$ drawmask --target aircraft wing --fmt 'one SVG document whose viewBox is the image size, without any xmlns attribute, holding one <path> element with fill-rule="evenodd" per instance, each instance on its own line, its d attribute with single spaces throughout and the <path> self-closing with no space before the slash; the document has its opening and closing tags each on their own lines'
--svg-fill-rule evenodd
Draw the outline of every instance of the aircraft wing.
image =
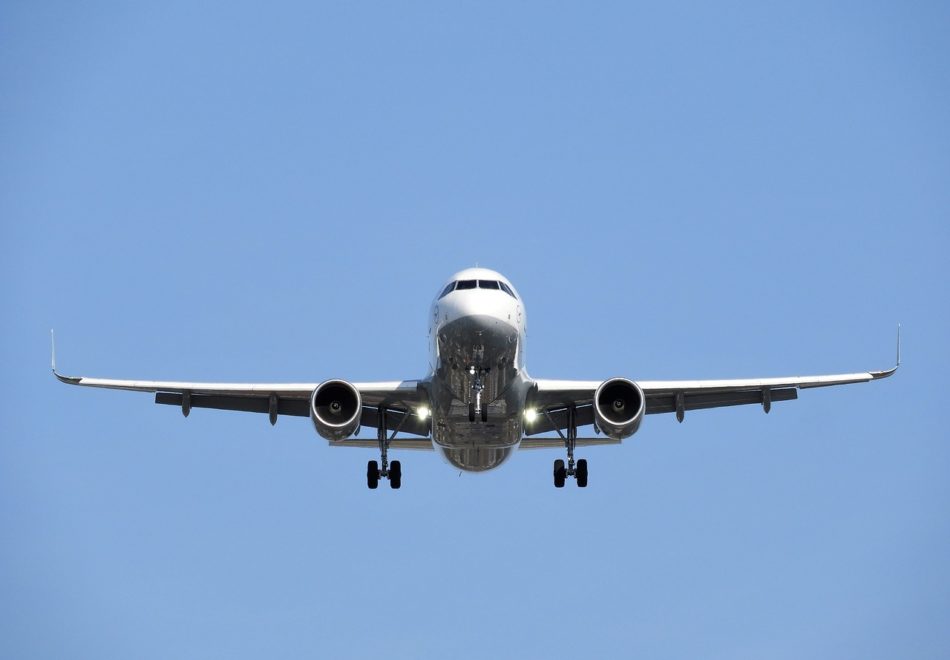
<svg viewBox="0 0 950 660">
<path fill-rule="evenodd" d="M 156 403 L 178 406 L 186 417 L 193 407 L 263 413 L 268 414 L 272 424 L 282 415 L 310 417 L 310 396 L 319 383 L 227 383 L 109 379 L 62 375 L 56 369 L 54 352 L 52 366 L 53 374 L 63 383 L 80 386 L 154 393 Z M 412 412 L 419 406 L 428 404 L 428 399 L 418 380 L 399 381 L 352 383 L 360 393 L 362 400 L 361 426 L 376 428 L 378 421 L 378 406 L 385 406 L 387 413 L 387 426 L 392 428 L 401 424 L 401 432 L 428 436 L 428 423 Z M 347 440 L 340 445 L 351 445 Z"/>
<path fill-rule="evenodd" d="M 686 411 L 747 404 L 760 404 L 767 413 L 774 402 L 798 399 L 798 391 L 802 389 L 868 382 L 889 377 L 896 372 L 900 363 L 899 334 L 897 365 L 886 370 L 842 374 L 769 378 L 712 380 L 650 380 L 636 381 L 646 396 L 645 414 L 675 413 L 681 422 Z M 593 395 L 601 381 L 535 380 L 536 387 L 529 398 L 528 406 L 546 414 L 537 415 L 533 423 L 526 426 L 526 436 L 567 428 L 567 406 L 576 406 L 576 421 L 579 426 L 593 423 Z"/>
</svg>

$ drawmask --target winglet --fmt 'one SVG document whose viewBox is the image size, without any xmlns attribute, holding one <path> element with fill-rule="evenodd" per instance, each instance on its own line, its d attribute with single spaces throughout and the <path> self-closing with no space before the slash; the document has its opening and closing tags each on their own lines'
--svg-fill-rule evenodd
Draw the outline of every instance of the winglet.
<svg viewBox="0 0 950 660">
<path fill-rule="evenodd" d="M 53 375 L 61 382 L 69 384 L 78 384 L 82 379 L 78 377 L 74 377 L 64 376 L 59 373 L 56 368 L 55 339 L 54 331 L 51 328 L 51 367 Z"/>
<path fill-rule="evenodd" d="M 901 364 L 901 337 L 900 339 L 901 324 L 898 322 L 897 331 L 896 362 L 894 367 L 886 370 L 869 372 L 873 379 L 877 379 L 889 377 L 897 371 Z"/>
<path fill-rule="evenodd" d="M 901 325 L 902 324 L 898 323 L 897 330 L 897 350 L 896 363 L 896 367 L 899 367 L 901 363 L 901 341 L 900 337 Z"/>
</svg>

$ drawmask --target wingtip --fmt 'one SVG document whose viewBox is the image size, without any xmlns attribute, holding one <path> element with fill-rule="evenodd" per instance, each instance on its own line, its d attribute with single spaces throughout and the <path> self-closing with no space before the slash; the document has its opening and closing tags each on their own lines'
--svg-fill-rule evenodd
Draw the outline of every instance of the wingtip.
<svg viewBox="0 0 950 660">
<path fill-rule="evenodd" d="M 881 379 L 886 378 L 891 376 L 898 371 L 899 365 L 895 365 L 895 366 L 891 368 L 886 370 L 876 371 L 870 372 L 872 379 Z"/>
<path fill-rule="evenodd" d="M 898 322 L 897 329 L 896 356 L 895 364 L 892 368 L 884 370 L 871 372 L 870 373 L 873 379 L 880 379 L 889 377 L 896 373 L 901 365 L 901 324 Z"/>
<path fill-rule="evenodd" d="M 81 377 L 76 377 L 64 376 L 57 371 L 56 364 L 55 341 L 54 329 L 51 329 L 51 369 L 54 376 L 61 382 L 68 384 L 77 384 L 81 382 Z"/>
</svg>

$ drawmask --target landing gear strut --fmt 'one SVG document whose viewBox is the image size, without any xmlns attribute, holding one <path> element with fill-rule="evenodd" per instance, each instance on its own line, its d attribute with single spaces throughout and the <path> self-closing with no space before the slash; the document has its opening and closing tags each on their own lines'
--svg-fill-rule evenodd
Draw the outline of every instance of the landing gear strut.
<svg viewBox="0 0 950 660">
<path fill-rule="evenodd" d="M 575 464 L 574 453 L 577 436 L 576 409 L 574 405 L 570 405 L 567 409 L 567 433 L 566 437 L 558 428 L 558 433 L 564 441 L 568 459 L 567 464 L 561 459 L 555 460 L 553 472 L 554 486 L 563 489 L 567 476 L 573 476 L 578 487 L 585 488 L 588 483 L 588 467 L 586 459 L 578 459 Z M 549 414 L 545 409 L 544 413 L 557 429 L 557 425 L 550 418 Z"/>
<path fill-rule="evenodd" d="M 390 442 L 399 430 L 408 413 L 403 418 L 391 437 L 387 437 L 386 416 L 386 410 L 384 406 L 378 406 L 377 439 L 381 456 L 379 464 L 374 460 L 369 461 L 367 465 L 367 486 L 371 489 L 377 489 L 380 478 L 388 478 L 391 489 L 399 489 L 401 485 L 401 461 L 395 460 L 390 463 L 388 459 L 388 450 Z"/>
<path fill-rule="evenodd" d="M 472 397 L 469 404 L 469 422 L 474 423 L 477 415 L 483 423 L 488 422 L 488 412 L 487 405 L 482 405 L 482 392 L 484 389 L 484 385 L 482 381 L 482 375 L 488 373 L 489 369 L 479 369 L 474 366 L 470 366 L 469 373 L 473 376 L 472 387 Z"/>
</svg>

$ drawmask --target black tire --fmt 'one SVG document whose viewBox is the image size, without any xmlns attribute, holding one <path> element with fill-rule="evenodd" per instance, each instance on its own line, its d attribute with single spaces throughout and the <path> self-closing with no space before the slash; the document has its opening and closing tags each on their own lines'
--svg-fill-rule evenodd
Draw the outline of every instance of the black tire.
<svg viewBox="0 0 950 660">
<path fill-rule="evenodd" d="M 390 487 L 393 489 L 399 489 L 401 486 L 401 463 L 397 459 L 391 462 L 389 469 L 389 477 Z"/>
<path fill-rule="evenodd" d="M 484 423 L 488 421 L 488 406 L 486 405 L 482 405 L 481 410 L 481 421 Z"/>
<path fill-rule="evenodd" d="M 379 475 L 379 469 L 377 461 L 373 460 L 368 462 L 367 469 L 367 485 L 369 489 L 375 489 L 378 487 Z"/>
<path fill-rule="evenodd" d="M 469 403 L 469 422 L 474 423 L 475 419 L 475 405 L 474 401 Z"/>
<path fill-rule="evenodd" d="M 588 465 L 586 459 L 577 460 L 575 476 L 577 486 L 581 488 L 586 488 L 588 483 Z"/>
<path fill-rule="evenodd" d="M 566 477 L 566 468 L 563 460 L 557 459 L 554 463 L 553 478 L 554 476 L 554 484 L 556 488 L 564 488 Z"/>
</svg>

